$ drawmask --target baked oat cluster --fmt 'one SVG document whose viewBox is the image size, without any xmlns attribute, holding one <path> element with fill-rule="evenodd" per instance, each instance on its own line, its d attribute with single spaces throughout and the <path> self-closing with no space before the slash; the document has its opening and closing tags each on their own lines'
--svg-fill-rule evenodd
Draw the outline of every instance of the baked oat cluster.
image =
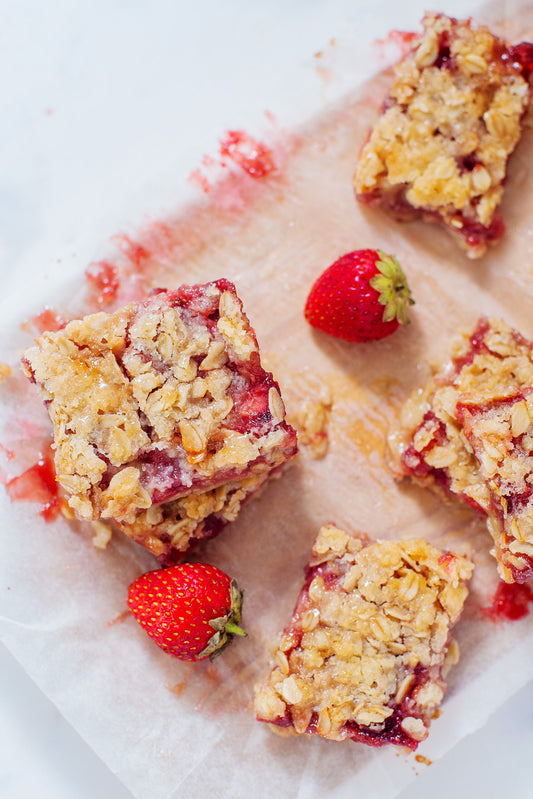
<svg viewBox="0 0 533 799">
<path fill-rule="evenodd" d="M 386 207 L 400 218 L 421 217 L 443 223 L 454 235 L 469 257 L 476 258 L 504 234 L 504 224 L 498 209 L 502 196 L 508 159 L 520 140 L 523 118 L 530 100 L 530 71 L 533 60 L 533 45 L 528 43 L 511 46 L 495 36 L 484 25 L 476 28 L 469 21 L 459 21 L 438 13 L 427 13 L 423 20 L 423 32 L 415 41 L 412 49 L 396 68 L 395 79 L 380 116 L 362 150 L 354 178 L 357 198 L 364 203 Z"/>
<path fill-rule="evenodd" d="M 409 476 L 422 485 L 433 487 L 460 498 L 486 516 L 488 527 L 494 541 L 494 551 L 500 576 L 505 582 L 524 582 L 533 577 L 533 344 L 500 320 L 481 319 L 472 334 L 464 336 L 453 345 L 451 361 L 433 376 L 425 386 L 414 393 L 402 410 L 399 428 L 390 439 L 394 471 L 400 476 Z"/>
<path fill-rule="evenodd" d="M 110 519 L 159 557 L 166 557 L 172 547 L 184 552 L 191 538 L 213 534 L 223 523 L 235 517 L 240 505 L 296 452 L 296 433 L 285 421 L 285 410 L 276 381 L 261 366 L 257 341 L 232 283 L 223 279 L 203 285 L 183 286 L 173 291 L 157 290 L 142 303 L 131 304 L 111 314 L 99 313 L 71 322 L 58 332 L 44 333 L 24 355 L 23 366 L 28 377 L 39 385 L 53 424 L 56 477 L 75 515 L 84 520 Z"/>
<path fill-rule="evenodd" d="M 458 646 L 449 633 L 462 611 L 473 566 L 468 558 L 439 550 L 420 539 L 370 542 L 364 537 L 353 537 L 331 524 L 321 529 L 315 542 L 305 585 L 298 598 L 292 619 L 281 637 L 271 672 L 256 688 L 255 707 L 257 718 L 285 732 L 315 734 L 336 741 L 351 739 L 375 746 L 392 743 L 414 749 L 427 737 L 429 724 L 443 698 L 445 672 L 458 658 Z"/>
<path fill-rule="evenodd" d="M 209 490 L 191 494 L 172 501 L 152 505 L 147 509 L 138 511 L 132 522 L 120 521 L 116 522 L 117 526 L 129 537 L 154 554 L 163 565 L 181 560 L 184 555 L 196 542 L 212 538 L 219 534 L 225 525 L 238 517 L 242 505 L 251 497 L 257 497 L 272 475 L 271 470 L 265 468 L 262 472 L 258 470 L 246 476 L 221 485 Z"/>
</svg>

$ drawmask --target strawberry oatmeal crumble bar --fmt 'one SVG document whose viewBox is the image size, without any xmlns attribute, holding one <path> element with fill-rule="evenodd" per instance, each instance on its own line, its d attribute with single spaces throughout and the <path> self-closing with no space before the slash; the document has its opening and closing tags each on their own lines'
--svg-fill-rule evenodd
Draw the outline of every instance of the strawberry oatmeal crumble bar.
<svg viewBox="0 0 533 799">
<path fill-rule="evenodd" d="M 411 50 L 396 68 L 394 81 L 379 118 L 362 150 L 355 175 L 356 196 L 362 203 L 386 207 L 399 218 L 409 219 L 421 216 L 427 220 L 441 222 L 452 232 L 469 257 L 478 258 L 504 234 L 504 224 L 498 209 L 502 196 L 508 159 L 520 140 L 523 118 L 530 100 L 530 74 L 533 63 L 533 44 L 525 42 L 512 46 L 493 35 L 485 26 L 473 27 L 470 20 L 460 21 L 438 13 L 427 13 L 423 20 L 423 32 L 415 41 Z"/>
<path fill-rule="evenodd" d="M 321 528 L 313 548 L 313 556 L 307 568 L 307 580 L 298 598 L 292 619 L 281 637 L 273 668 L 264 681 L 256 686 L 255 707 L 258 720 L 267 722 L 283 732 L 314 734 L 336 741 L 351 739 L 375 746 L 394 744 L 415 749 L 427 736 L 430 722 L 443 698 L 446 670 L 458 660 L 458 646 L 449 633 L 461 614 L 467 594 L 466 582 L 472 574 L 473 565 L 467 558 L 439 550 L 420 539 L 370 542 L 364 536 L 354 537 L 332 525 Z"/>
<path fill-rule="evenodd" d="M 24 355 L 22 363 L 27 376 L 39 386 L 53 423 L 56 477 L 75 515 L 84 520 L 110 519 L 157 556 L 167 557 L 170 549 L 186 550 L 189 539 L 212 535 L 226 522 L 235 517 L 241 504 L 297 451 L 296 432 L 285 422 L 285 410 L 276 381 L 261 366 L 257 340 L 232 283 L 223 279 L 202 285 L 184 286 L 172 291 L 156 290 L 142 303 L 133 303 L 111 314 L 99 313 L 69 323 L 61 331 L 44 333 Z"/>
<path fill-rule="evenodd" d="M 464 335 L 453 347 L 451 361 L 409 399 L 402 410 L 399 429 L 392 434 L 390 439 L 394 470 L 398 476 L 409 476 L 422 485 L 440 489 L 461 499 L 485 515 L 492 538 L 500 576 L 505 582 L 524 582 L 533 577 L 533 344 L 502 321 L 481 319 L 471 335 Z"/>
</svg>

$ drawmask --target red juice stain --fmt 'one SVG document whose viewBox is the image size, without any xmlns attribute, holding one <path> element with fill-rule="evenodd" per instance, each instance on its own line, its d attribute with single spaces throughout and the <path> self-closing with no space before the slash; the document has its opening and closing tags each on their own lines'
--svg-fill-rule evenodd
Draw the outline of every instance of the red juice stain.
<svg viewBox="0 0 533 799">
<path fill-rule="evenodd" d="M 229 158 L 252 178 L 262 178 L 278 170 L 273 151 L 263 143 L 257 140 L 240 130 L 230 130 L 220 142 L 220 156 Z"/>
<path fill-rule="evenodd" d="M 60 509 L 59 487 L 56 480 L 54 465 L 51 451 L 47 451 L 40 454 L 38 461 L 21 474 L 9 480 L 6 484 L 6 490 L 12 502 L 21 501 L 37 502 L 41 505 L 40 513 L 47 522 L 53 521 L 58 516 Z"/>
<path fill-rule="evenodd" d="M 129 610 L 125 610 L 115 616 L 111 621 L 107 622 L 107 627 L 111 627 L 117 624 L 124 623 L 131 614 Z"/>
<path fill-rule="evenodd" d="M 120 281 L 118 268 L 108 261 L 103 260 L 89 265 L 85 271 L 86 278 L 92 290 L 95 294 L 97 303 L 101 305 L 111 302 L 116 296 L 120 285 Z"/>
<path fill-rule="evenodd" d="M 196 184 L 205 194 L 208 194 L 211 188 L 211 185 L 208 179 L 201 170 L 202 169 L 196 168 L 189 176 L 189 181 Z"/>
<path fill-rule="evenodd" d="M 4 453 L 6 456 L 8 460 L 12 460 L 16 457 L 16 453 L 12 450 L 9 449 L 2 444 L 0 442 L 0 452 Z"/>
<path fill-rule="evenodd" d="M 29 321 L 40 334 L 46 331 L 55 332 L 62 329 L 67 323 L 65 319 L 57 312 L 53 308 L 46 306 L 41 312 L 32 317 Z"/>
<path fill-rule="evenodd" d="M 516 583 L 509 584 L 501 581 L 498 586 L 492 600 L 492 604 L 481 609 L 483 613 L 494 621 L 511 621 L 518 620 L 526 616 L 529 611 L 528 604 L 533 601 L 533 591 L 528 585 Z"/>
<path fill-rule="evenodd" d="M 413 42 L 418 38 L 420 34 L 416 32 L 404 31 L 393 29 L 388 34 L 386 38 L 375 40 L 375 44 L 381 57 L 384 57 L 386 49 L 391 45 L 399 50 L 401 58 L 405 57 L 412 47 Z"/>
<path fill-rule="evenodd" d="M 149 251 L 140 243 L 133 240 L 126 234 L 122 233 L 112 236 L 112 240 L 127 258 L 131 265 L 138 269 L 140 269 L 145 261 L 150 257 Z"/>
</svg>

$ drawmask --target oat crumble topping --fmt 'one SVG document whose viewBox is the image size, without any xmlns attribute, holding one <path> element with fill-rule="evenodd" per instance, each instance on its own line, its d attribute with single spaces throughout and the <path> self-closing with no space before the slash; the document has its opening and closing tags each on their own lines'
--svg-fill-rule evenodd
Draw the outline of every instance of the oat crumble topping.
<svg viewBox="0 0 533 799">
<path fill-rule="evenodd" d="M 321 529 L 314 545 L 306 584 L 298 599 L 292 620 L 281 637 L 271 672 L 256 688 L 255 708 L 258 719 L 295 733 L 315 734 L 338 741 L 352 738 L 373 745 L 394 743 L 415 748 L 427 735 L 429 723 L 443 697 L 445 670 L 459 658 L 457 646 L 450 636 L 450 630 L 460 616 L 467 594 L 466 582 L 471 576 L 474 565 L 465 557 L 443 552 L 420 539 L 370 542 L 364 537 L 352 537 L 332 524 Z"/>
<path fill-rule="evenodd" d="M 312 459 L 317 460 L 326 456 L 329 446 L 329 436 L 328 427 L 331 414 L 332 401 L 329 393 L 324 397 L 302 400 L 290 415 L 290 420 L 298 432 L 298 440 L 302 451 Z"/>
<path fill-rule="evenodd" d="M 474 28 L 470 20 L 461 21 L 436 13 L 427 13 L 423 20 L 423 31 L 410 52 L 396 67 L 395 79 L 380 116 L 362 150 L 355 174 L 355 189 L 359 200 L 372 204 L 383 204 L 401 217 L 421 216 L 444 223 L 470 257 L 478 257 L 484 253 L 488 243 L 500 238 L 505 230 L 498 209 L 502 196 L 508 158 L 520 140 L 522 120 L 530 101 L 529 68 L 520 63 L 520 45 L 513 49 L 482 26 Z"/>
<path fill-rule="evenodd" d="M 487 524 L 494 541 L 494 551 L 500 576 L 507 582 L 523 582 L 533 576 L 533 496 L 533 344 L 502 321 L 481 319 L 472 335 L 465 335 L 453 345 L 452 361 L 436 373 L 424 387 L 416 391 L 402 409 L 399 428 L 390 438 L 393 469 L 399 477 L 408 475 L 420 483 L 457 496 L 487 516 Z"/>
<path fill-rule="evenodd" d="M 12 370 L 10 365 L 4 362 L 0 362 L 0 382 L 2 382 L 8 378 L 12 376 Z"/>
</svg>

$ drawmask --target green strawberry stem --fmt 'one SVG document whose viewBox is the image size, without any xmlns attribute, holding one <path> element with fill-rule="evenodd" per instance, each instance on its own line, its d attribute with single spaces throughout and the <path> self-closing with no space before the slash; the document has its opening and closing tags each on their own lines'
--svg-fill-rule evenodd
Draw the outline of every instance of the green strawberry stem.
<svg viewBox="0 0 533 799">
<path fill-rule="evenodd" d="M 243 592 L 239 589 L 235 580 L 231 580 L 230 589 L 230 599 L 231 605 L 230 609 L 226 615 L 210 620 L 209 624 L 215 632 L 210 639 L 207 645 L 201 652 L 196 655 L 196 659 L 200 660 L 209 657 L 211 661 L 220 654 L 231 642 L 235 634 L 245 638 L 247 634 L 240 626 L 242 607 Z"/>
<path fill-rule="evenodd" d="M 244 637 L 248 635 L 241 627 L 236 624 L 232 622 L 228 622 L 225 627 L 226 632 L 233 635 L 238 635 Z"/>
</svg>

